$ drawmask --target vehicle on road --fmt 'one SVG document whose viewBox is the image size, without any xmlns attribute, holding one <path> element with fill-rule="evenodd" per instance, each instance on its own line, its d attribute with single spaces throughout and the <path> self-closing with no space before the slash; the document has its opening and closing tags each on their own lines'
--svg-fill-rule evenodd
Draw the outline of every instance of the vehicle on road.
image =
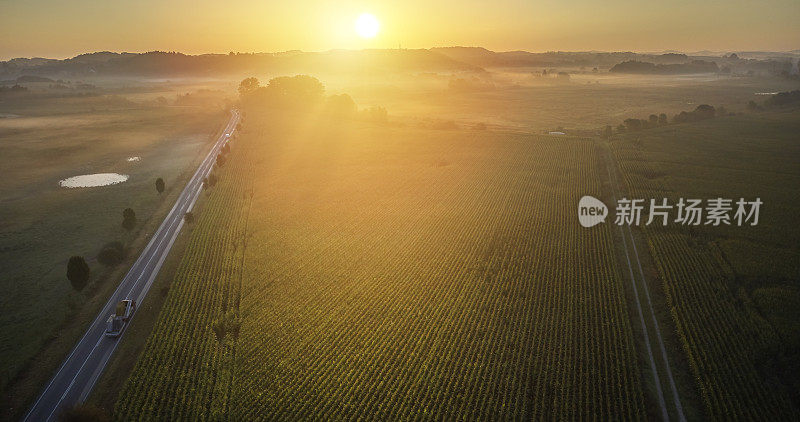
<svg viewBox="0 0 800 422">
<path fill-rule="evenodd" d="M 118 337 L 121 333 L 134 312 L 136 308 L 135 300 L 130 299 L 126 299 L 119 302 L 116 307 L 115 313 L 110 315 L 107 321 L 107 327 L 106 325 L 105 335 L 111 337 Z"/>
</svg>

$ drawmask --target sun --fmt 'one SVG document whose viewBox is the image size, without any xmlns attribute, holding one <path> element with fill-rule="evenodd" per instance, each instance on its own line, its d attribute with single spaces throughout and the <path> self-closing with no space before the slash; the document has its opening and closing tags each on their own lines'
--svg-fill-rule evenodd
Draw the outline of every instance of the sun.
<svg viewBox="0 0 800 422">
<path fill-rule="evenodd" d="M 363 13 L 359 15 L 355 22 L 355 28 L 356 32 L 360 37 L 365 38 L 374 38 L 378 33 L 380 29 L 380 23 L 377 18 L 373 15 L 369 13 Z"/>
</svg>

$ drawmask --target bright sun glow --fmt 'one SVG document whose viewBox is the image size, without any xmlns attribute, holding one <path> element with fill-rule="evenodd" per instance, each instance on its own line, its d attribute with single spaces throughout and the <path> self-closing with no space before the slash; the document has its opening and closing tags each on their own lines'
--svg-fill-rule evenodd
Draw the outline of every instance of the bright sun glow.
<svg viewBox="0 0 800 422">
<path fill-rule="evenodd" d="M 376 36 L 379 31 L 380 27 L 380 23 L 377 18 L 373 15 L 368 13 L 362 13 L 357 19 L 355 23 L 355 29 L 359 36 L 363 38 L 372 38 Z"/>
</svg>

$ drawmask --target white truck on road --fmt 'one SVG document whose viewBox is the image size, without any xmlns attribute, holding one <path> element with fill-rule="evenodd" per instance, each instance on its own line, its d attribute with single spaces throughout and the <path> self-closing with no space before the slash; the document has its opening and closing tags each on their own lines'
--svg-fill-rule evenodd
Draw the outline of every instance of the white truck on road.
<svg viewBox="0 0 800 422">
<path fill-rule="evenodd" d="M 110 315 L 107 321 L 107 327 L 106 325 L 105 335 L 109 337 L 118 337 L 122 332 L 125 326 L 133 314 L 136 308 L 135 300 L 130 299 L 126 299 L 119 302 L 116 307 L 115 313 Z"/>
</svg>

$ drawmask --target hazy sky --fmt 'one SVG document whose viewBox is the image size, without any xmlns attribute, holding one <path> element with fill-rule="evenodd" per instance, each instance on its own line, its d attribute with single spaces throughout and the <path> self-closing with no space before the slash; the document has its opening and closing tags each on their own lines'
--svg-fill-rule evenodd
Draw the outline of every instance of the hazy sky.
<svg viewBox="0 0 800 422">
<path fill-rule="evenodd" d="M 396 47 L 399 43 L 408 48 L 459 45 L 483 46 L 493 50 L 566 51 L 605 50 L 658 51 L 672 49 L 685 51 L 786 50 L 800 49 L 800 0 L 673 0 L 658 2 L 635 0 L 493 0 L 427 0 L 351 1 L 288 0 L 276 1 L 230 0 L 218 1 L 195 0 L 0 0 L 0 59 L 35 56 L 60 58 L 101 50 L 137 52 L 153 50 L 180 51 L 185 53 L 279 51 L 296 49 L 315 51 L 342 48 L 350 49 Z M 375 39 L 360 39 L 352 28 L 355 18 L 362 12 L 373 13 L 381 22 L 381 31 Z"/>
</svg>

